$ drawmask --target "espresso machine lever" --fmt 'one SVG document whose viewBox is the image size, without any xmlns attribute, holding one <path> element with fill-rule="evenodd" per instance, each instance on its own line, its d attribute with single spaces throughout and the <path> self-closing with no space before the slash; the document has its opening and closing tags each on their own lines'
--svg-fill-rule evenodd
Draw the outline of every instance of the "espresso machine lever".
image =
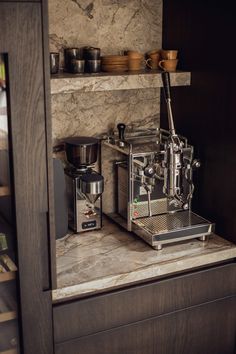
<svg viewBox="0 0 236 354">
<path fill-rule="evenodd" d="M 189 186 L 190 192 L 184 198 L 183 187 L 183 180 L 186 175 L 187 163 L 184 159 L 184 152 L 183 154 L 184 143 L 178 135 L 176 134 L 173 117 L 171 104 L 170 87 L 170 79 L 169 72 L 162 72 L 162 78 L 165 98 L 167 106 L 168 121 L 169 127 L 169 136 L 166 142 L 165 147 L 163 166 L 164 168 L 164 185 L 163 190 L 167 198 L 171 199 L 178 204 L 179 204 L 182 209 L 187 210 L 189 206 L 190 199 L 192 198 L 193 185 L 191 177 L 187 179 Z"/>
<path fill-rule="evenodd" d="M 169 72 L 165 71 L 163 71 L 162 74 L 162 79 L 164 91 L 165 98 L 167 106 L 168 122 L 169 127 L 169 131 L 172 136 L 174 136 L 176 135 L 173 117 L 171 104 L 170 85 L 170 79 Z"/>
</svg>

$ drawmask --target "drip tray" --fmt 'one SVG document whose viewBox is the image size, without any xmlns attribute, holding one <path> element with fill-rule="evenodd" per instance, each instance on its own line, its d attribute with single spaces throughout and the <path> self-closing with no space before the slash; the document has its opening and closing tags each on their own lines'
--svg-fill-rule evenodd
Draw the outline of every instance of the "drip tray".
<svg viewBox="0 0 236 354">
<path fill-rule="evenodd" d="M 209 221 L 190 211 L 179 211 L 174 213 L 165 214 L 137 219 L 132 221 L 132 229 L 136 234 L 142 238 L 154 248 L 161 249 L 163 244 L 175 242 L 193 238 L 200 238 L 203 240 L 214 231 L 214 224 L 210 223 Z"/>
</svg>

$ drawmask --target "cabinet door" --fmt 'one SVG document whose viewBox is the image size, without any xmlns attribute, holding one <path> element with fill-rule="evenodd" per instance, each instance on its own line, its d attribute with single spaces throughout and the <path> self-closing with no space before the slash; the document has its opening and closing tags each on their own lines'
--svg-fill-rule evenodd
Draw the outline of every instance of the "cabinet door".
<svg viewBox="0 0 236 354">
<path fill-rule="evenodd" d="M 17 3 L 11 2 L 0 2 L 0 52 L 6 63 L 6 79 L 7 109 L 9 137 L 9 164 L 11 171 L 11 178 L 10 196 L 13 214 L 9 216 L 2 206 L 2 216 L 5 221 L 14 224 L 13 236 L 17 253 L 17 276 L 19 283 L 20 313 L 19 324 L 22 335 L 22 350 L 23 354 L 41 353 L 48 354 L 52 352 L 52 325 L 51 321 L 52 311 L 50 290 L 51 284 L 49 260 L 48 185 L 47 152 L 47 141 L 45 103 L 43 43 L 42 4 L 38 3 L 21 2 Z M 6 127 L 2 127 L 2 137 L 4 136 Z M 6 180 L 6 175 L 2 180 Z"/>
<path fill-rule="evenodd" d="M 19 294 L 16 289 L 16 273 L 17 269 L 16 244 L 16 233 L 14 212 L 13 199 L 13 193 L 11 159 L 9 148 L 10 144 L 9 133 L 9 117 L 7 113 L 7 92 L 6 88 L 8 83 L 6 77 L 6 56 L 0 53 L 0 353 L 10 350 L 14 353 L 19 353 L 19 331 L 17 319 L 18 313 L 17 299 Z"/>
<path fill-rule="evenodd" d="M 235 349 L 236 307 L 236 297 L 230 297 L 172 313 L 142 321 L 129 325 L 87 336 L 67 342 L 56 345 L 56 354 L 131 354 L 196 354 L 233 354 Z"/>
</svg>

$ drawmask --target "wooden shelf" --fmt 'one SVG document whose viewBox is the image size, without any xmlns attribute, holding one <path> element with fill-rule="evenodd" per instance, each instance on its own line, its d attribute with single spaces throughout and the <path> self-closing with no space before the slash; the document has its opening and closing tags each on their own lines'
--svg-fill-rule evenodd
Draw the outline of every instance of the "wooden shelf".
<svg viewBox="0 0 236 354">
<path fill-rule="evenodd" d="M 11 195 L 10 194 L 10 190 L 8 186 L 0 186 L 0 197 L 7 196 Z"/>
<path fill-rule="evenodd" d="M 2 282 L 11 281 L 9 280 L 14 280 L 16 276 L 15 272 L 7 272 L 5 273 L 0 273 L 0 283 Z"/>
<path fill-rule="evenodd" d="M 10 349 L 6 351 L 0 351 L 0 354 L 18 354 L 19 353 L 17 349 Z"/>
<path fill-rule="evenodd" d="M 0 272 L 0 283 L 2 282 L 9 281 L 15 279 L 15 273 L 17 270 L 17 268 L 15 264 L 10 258 L 9 256 L 4 254 L 5 255 L 1 255 L 0 258 L 4 266 L 4 264 L 6 265 L 6 269 L 10 270 L 8 271 Z"/>
<path fill-rule="evenodd" d="M 17 318 L 17 314 L 16 311 L 8 311 L 10 312 L 0 313 L 0 323 L 9 321 Z"/>
<path fill-rule="evenodd" d="M 51 94 L 55 94 L 81 92 L 95 92 L 119 90 L 141 89 L 154 88 L 158 88 L 162 87 L 161 71 L 157 70 L 148 71 L 144 70 L 143 71 L 133 72 L 111 73 L 87 74 L 72 74 L 64 73 L 51 76 Z M 178 71 L 170 73 L 171 86 L 190 86 L 191 76 L 190 72 Z"/>
<path fill-rule="evenodd" d="M 8 137 L 9 139 L 8 132 L 6 130 L 0 129 L 0 150 L 8 150 Z"/>
</svg>

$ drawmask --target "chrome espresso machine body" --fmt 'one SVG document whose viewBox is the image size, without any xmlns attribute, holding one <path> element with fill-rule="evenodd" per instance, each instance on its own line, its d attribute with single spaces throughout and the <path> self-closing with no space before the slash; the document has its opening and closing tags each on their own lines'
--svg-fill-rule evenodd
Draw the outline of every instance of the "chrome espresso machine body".
<svg viewBox="0 0 236 354">
<path fill-rule="evenodd" d="M 154 248 L 161 249 L 163 244 L 171 243 L 193 238 L 200 238 L 203 242 L 213 231 L 214 227 L 212 223 L 191 211 L 191 201 L 194 189 L 192 178 L 193 170 L 200 167 L 200 162 L 193 158 L 193 146 L 189 145 L 187 139 L 176 134 L 174 126 L 170 102 L 169 73 L 163 73 L 163 83 L 167 105 L 169 124 L 169 131 L 161 129 L 131 132 L 125 135 L 125 124 L 118 124 L 119 135 L 114 134 L 109 135 L 102 145 L 102 159 L 103 173 L 106 183 L 106 189 L 103 200 L 103 211 L 115 221 L 130 231 L 134 232 Z"/>
<path fill-rule="evenodd" d="M 104 188 L 104 180 L 102 175 L 95 171 L 94 166 L 97 161 L 98 148 L 99 144 L 97 139 L 89 137 L 73 137 L 64 140 L 64 145 L 67 162 L 65 169 L 66 187 L 68 206 L 68 222 L 71 229 L 77 233 L 83 232 L 89 230 L 94 230 L 102 228 L 102 211 L 101 198 Z"/>
</svg>

